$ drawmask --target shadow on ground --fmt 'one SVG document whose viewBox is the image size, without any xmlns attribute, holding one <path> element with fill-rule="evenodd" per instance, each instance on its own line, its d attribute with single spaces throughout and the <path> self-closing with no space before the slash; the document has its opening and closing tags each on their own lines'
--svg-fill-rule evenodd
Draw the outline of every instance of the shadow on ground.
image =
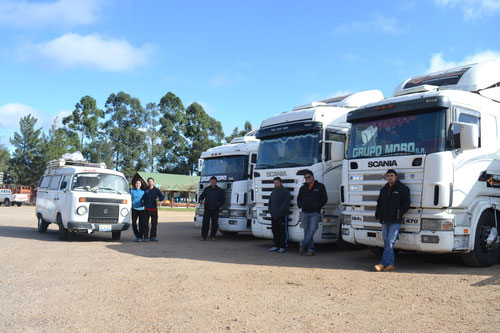
<svg viewBox="0 0 500 333">
<path fill-rule="evenodd" d="M 353 249 L 349 250 L 341 249 L 334 244 L 322 244 L 316 245 L 316 255 L 311 257 L 299 256 L 297 243 L 290 243 L 287 253 L 282 254 L 268 252 L 268 248 L 272 245 L 270 240 L 256 238 L 249 234 L 240 234 L 232 236 L 219 235 L 216 241 L 208 240 L 200 242 L 200 229 L 193 228 L 193 222 L 170 222 L 159 224 L 158 232 L 159 242 L 136 243 L 131 230 L 124 231 L 120 241 L 112 241 L 110 233 L 79 234 L 71 236 L 70 242 L 103 242 L 110 249 L 126 254 L 150 258 L 171 258 L 237 264 L 283 267 L 290 267 L 370 271 L 380 258 L 367 249 Z M 463 264 L 459 255 L 448 255 L 413 253 L 398 253 L 396 260 L 397 271 L 393 273 L 442 274 L 460 274 L 480 276 L 485 276 L 484 280 L 473 284 L 473 286 L 500 285 L 500 272 L 499 265 L 487 268 L 474 268 L 468 267 Z M 57 226 L 51 225 L 45 234 L 38 233 L 35 227 L 0 226 L 0 237 L 28 239 L 51 242 L 59 242 Z"/>
</svg>

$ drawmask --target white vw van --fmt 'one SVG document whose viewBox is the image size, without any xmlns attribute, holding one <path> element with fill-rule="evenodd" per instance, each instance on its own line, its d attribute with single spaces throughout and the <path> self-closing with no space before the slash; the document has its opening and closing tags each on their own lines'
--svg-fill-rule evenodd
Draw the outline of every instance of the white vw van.
<svg viewBox="0 0 500 333">
<path fill-rule="evenodd" d="M 38 231 L 43 234 L 51 223 L 57 224 L 59 228 L 59 240 L 67 240 L 70 233 L 92 233 L 97 231 L 112 232 L 112 240 L 120 240 L 121 231 L 129 229 L 130 224 L 131 198 L 127 181 L 122 173 L 108 169 L 104 163 L 99 164 L 86 162 L 79 152 L 74 160 L 62 159 L 47 162 L 47 169 L 39 183 L 36 202 L 36 214 L 38 221 Z M 62 157 L 74 156 L 75 154 L 66 154 Z"/>
</svg>

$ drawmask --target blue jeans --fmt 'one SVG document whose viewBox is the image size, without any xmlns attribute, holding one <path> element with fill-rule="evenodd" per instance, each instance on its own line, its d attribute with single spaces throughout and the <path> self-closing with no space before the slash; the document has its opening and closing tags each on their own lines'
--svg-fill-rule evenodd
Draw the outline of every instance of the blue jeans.
<svg viewBox="0 0 500 333">
<path fill-rule="evenodd" d="M 302 212 L 302 224 L 304 232 L 304 238 L 299 245 L 306 247 L 308 251 L 314 251 L 314 242 L 313 237 L 315 233 L 318 228 L 320 213 L 318 212 L 312 212 L 310 213 Z"/>
<path fill-rule="evenodd" d="M 388 265 L 394 266 L 395 261 L 394 248 L 395 243 L 399 234 L 400 224 L 396 223 L 383 223 L 382 226 L 382 232 L 384 243 L 384 249 L 382 258 L 380 262 L 384 267 Z"/>
</svg>

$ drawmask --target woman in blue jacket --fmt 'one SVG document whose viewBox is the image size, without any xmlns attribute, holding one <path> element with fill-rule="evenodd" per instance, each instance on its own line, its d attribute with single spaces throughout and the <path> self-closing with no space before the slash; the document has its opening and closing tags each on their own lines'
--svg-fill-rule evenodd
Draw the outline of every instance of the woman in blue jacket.
<svg viewBox="0 0 500 333">
<path fill-rule="evenodd" d="M 145 210 L 143 198 L 145 192 L 141 188 L 142 183 L 139 179 L 135 183 L 135 188 L 131 189 L 130 191 L 132 198 L 132 224 L 133 230 L 135 237 L 135 242 L 141 242 L 144 236 L 145 216 Z M 137 228 L 137 219 L 139 219 L 139 231 Z"/>
</svg>

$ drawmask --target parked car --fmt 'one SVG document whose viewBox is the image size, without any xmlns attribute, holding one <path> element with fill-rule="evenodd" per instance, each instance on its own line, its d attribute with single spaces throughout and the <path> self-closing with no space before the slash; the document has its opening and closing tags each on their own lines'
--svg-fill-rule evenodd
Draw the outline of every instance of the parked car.
<svg viewBox="0 0 500 333">
<path fill-rule="evenodd" d="M 0 205 L 3 204 L 6 206 L 10 206 L 12 204 L 17 204 L 15 205 L 20 206 L 24 203 L 29 201 L 28 195 L 26 194 L 12 194 L 12 191 L 9 189 L 0 189 Z"/>
</svg>

